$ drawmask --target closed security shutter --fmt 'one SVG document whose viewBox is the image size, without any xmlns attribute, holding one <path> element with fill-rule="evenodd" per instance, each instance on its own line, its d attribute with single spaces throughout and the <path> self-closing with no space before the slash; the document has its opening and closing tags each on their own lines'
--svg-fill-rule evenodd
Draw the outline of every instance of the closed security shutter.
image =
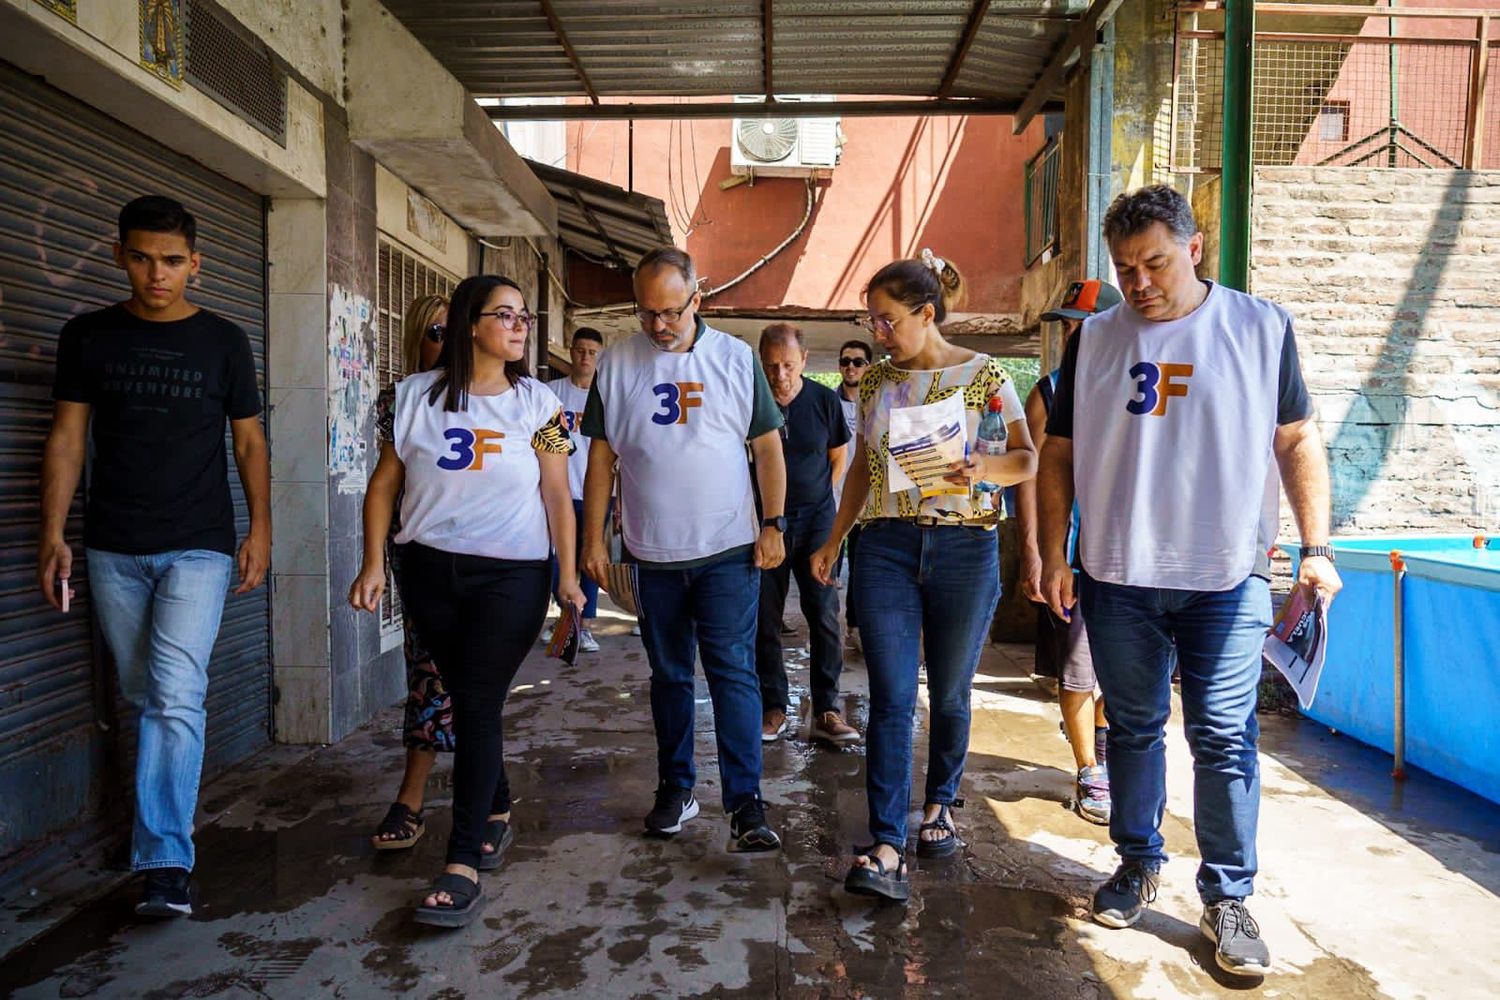
<svg viewBox="0 0 1500 1000">
<path fill-rule="evenodd" d="M 79 596 L 69 616 L 48 609 L 34 583 L 40 457 L 52 410 L 50 396 L 58 332 L 70 316 L 126 298 L 129 288 L 110 254 L 118 211 L 125 202 L 144 193 L 163 193 L 181 200 L 198 219 L 203 272 L 189 293 L 192 300 L 238 323 L 250 335 L 262 391 L 265 383 L 265 224 L 262 198 L 4 63 L 0 63 L 0 280 L 0 802 L 0 867 L 47 835 L 105 817 L 116 823 L 131 776 L 135 730 L 117 697 L 109 660 L 95 632 L 82 543 L 82 502 L 76 499 L 66 534 L 75 555 L 74 585 Z M 270 667 L 268 588 L 229 599 L 210 669 L 206 778 L 269 742 Z M 249 527 L 246 507 L 231 460 L 230 473 L 240 537 Z"/>
</svg>

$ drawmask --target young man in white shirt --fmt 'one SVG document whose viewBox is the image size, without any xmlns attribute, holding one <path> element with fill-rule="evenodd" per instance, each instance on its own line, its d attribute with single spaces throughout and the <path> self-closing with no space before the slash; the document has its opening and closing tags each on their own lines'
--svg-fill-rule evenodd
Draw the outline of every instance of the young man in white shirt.
<svg viewBox="0 0 1500 1000">
<path fill-rule="evenodd" d="M 1184 728 L 1195 762 L 1194 822 L 1201 859 L 1196 883 L 1204 906 L 1199 928 L 1215 945 L 1218 966 L 1235 975 L 1261 976 L 1270 968 L 1269 952 L 1243 902 L 1253 891 L 1259 797 L 1256 708 L 1263 638 L 1270 619 L 1268 549 L 1276 522 L 1276 471 L 1280 472 L 1303 543 L 1298 582 L 1332 597 L 1342 586 L 1329 550 L 1330 492 L 1327 460 L 1299 364 L 1290 316 L 1276 305 L 1196 277 L 1204 243 L 1185 197 L 1160 184 L 1118 197 L 1105 215 L 1104 230 L 1126 302 L 1086 319 L 1065 352 L 1038 476 L 1044 599 L 1064 619 L 1076 603 L 1066 530 L 1076 494 L 1081 525 L 1079 594 L 1097 676 L 1106 700 L 1112 808 L 1110 831 L 1122 864 L 1094 896 L 1094 919 L 1110 928 L 1131 926 L 1155 897 L 1159 868 L 1166 858 L 1160 824 L 1166 805 L 1164 728 L 1169 715 L 1173 658 L 1180 667 Z"/>
<path fill-rule="evenodd" d="M 603 335 L 591 327 L 581 327 L 574 331 L 570 346 L 571 374 L 546 383 L 563 404 L 563 422 L 574 444 L 574 451 L 568 459 L 568 479 L 578 526 L 582 526 L 583 491 L 591 440 L 581 432 L 582 418 L 599 358 L 605 347 Z M 582 614 L 583 626 L 578 648 L 584 652 L 598 652 L 600 647 L 590 628 L 597 613 L 598 583 L 584 575 L 580 582 L 586 601 Z M 554 557 L 553 587 L 556 592 L 558 575 Z"/>
<path fill-rule="evenodd" d="M 779 432 L 783 418 L 750 347 L 707 326 L 697 314 L 700 299 L 693 262 L 685 252 L 669 247 L 647 253 L 635 270 L 634 287 L 641 333 L 614 345 L 601 361 L 586 407 L 583 430 L 592 440 L 585 490 L 584 568 L 596 580 L 604 579 L 608 563 L 602 532 L 617 460 L 624 546 L 637 562 L 642 637 L 652 669 L 651 702 L 658 747 L 659 787 L 645 827 L 650 835 L 672 837 L 699 811 L 694 796 L 694 658 L 700 656 L 713 702 L 723 805 L 731 818 L 729 851 L 760 852 L 780 849 L 780 840 L 767 824 L 759 787 L 761 768 L 761 705 L 754 650 L 761 569 L 775 568 L 783 559 L 785 469 Z M 754 455 L 763 518 L 757 523 L 746 445 Z"/>
</svg>

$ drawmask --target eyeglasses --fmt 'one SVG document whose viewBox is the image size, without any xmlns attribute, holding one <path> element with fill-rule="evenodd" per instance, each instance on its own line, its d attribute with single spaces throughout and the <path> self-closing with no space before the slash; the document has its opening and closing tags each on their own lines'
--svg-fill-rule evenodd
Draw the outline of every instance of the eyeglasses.
<svg viewBox="0 0 1500 1000">
<path fill-rule="evenodd" d="M 534 317 L 529 311 L 523 310 L 519 313 L 508 309 L 502 309 L 493 311 L 481 311 L 477 317 L 493 316 L 497 319 L 504 330 L 513 331 L 519 328 L 529 330 L 533 327 Z"/>
<path fill-rule="evenodd" d="M 892 321 L 883 317 L 866 316 L 857 318 L 855 322 L 869 333 L 878 333 L 884 336 L 892 335 L 896 321 Z M 916 309 L 909 310 L 907 315 L 914 315 L 920 310 L 921 306 Z"/>
<path fill-rule="evenodd" d="M 445 336 L 445 326 L 442 324 L 432 324 L 425 332 L 426 339 L 431 342 L 441 344 Z"/>
<path fill-rule="evenodd" d="M 644 328 L 651 329 L 658 318 L 664 323 L 670 326 L 680 321 L 683 314 L 689 307 L 698 293 L 695 290 L 680 308 L 655 311 L 647 309 L 637 308 L 635 314 L 638 320 Z"/>
<path fill-rule="evenodd" d="M 848 367 L 862 368 L 870 364 L 868 360 L 862 357 L 840 357 L 837 361 L 839 368 Z"/>
</svg>

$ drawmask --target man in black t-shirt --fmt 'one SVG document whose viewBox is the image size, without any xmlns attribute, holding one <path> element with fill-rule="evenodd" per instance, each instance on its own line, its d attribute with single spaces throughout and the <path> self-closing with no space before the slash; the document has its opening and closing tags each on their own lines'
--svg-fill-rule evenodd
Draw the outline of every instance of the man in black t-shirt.
<svg viewBox="0 0 1500 1000">
<path fill-rule="evenodd" d="M 776 741 L 786 730 L 790 697 L 782 647 L 780 626 L 792 575 L 796 576 L 802 610 L 809 629 L 810 675 L 813 714 L 808 733 L 815 740 L 836 744 L 859 740 L 859 732 L 844 721 L 838 709 L 839 679 L 842 669 L 842 648 L 836 588 L 819 583 L 811 572 L 810 557 L 827 539 L 835 516 L 834 485 L 842 481 L 850 434 L 837 393 L 802 376 L 808 358 L 799 327 L 779 322 L 764 329 L 759 346 L 760 359 L 776 401 L 784 413 L 783 444 L 786 467 L 786 559 L 776 568 L 762 571 L 756 647 L 757 670 L 761 685 L 763 720 L 762 741 Z"/>
<path fill-rule="evenodd" d="M 190 914 L 189 875 L 195 861 L 192 833 L 203 755 L 208 664 L 236 561 L 243 595 L 262 584 L 270 559 L 269 465 L 253 356 L 243 330 L 186 300 L 185 288 L 200 266 L 194 219 L 178 201 L 146 195 L 121 210 L 115 259 L 128 276 L 132 294 L 126 302 L 70 319 L 59 336 L 54 390 L 55 416 L 45 447 L 37 581 L 53 608 L 68 612 L 73 555 L 63 533 L 92 434 L 93 455 L 85 515 L 84 542 L 93 607 L 102 634 L 115 661 L 122 693 L 140 712 L 131 867 L 147 874 L 139 914 L 164 917 Z M 226 418 L 251 520 L 249 533 L 237 551 L 224 434 Z"/>
</svg>

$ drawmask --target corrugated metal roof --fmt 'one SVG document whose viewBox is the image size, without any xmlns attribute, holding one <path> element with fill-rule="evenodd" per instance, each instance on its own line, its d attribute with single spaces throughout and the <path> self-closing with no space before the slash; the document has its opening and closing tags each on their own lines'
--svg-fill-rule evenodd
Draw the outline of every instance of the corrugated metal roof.
<svg viewBox="0 0 1500 1000">
<path fill-rule="evenodd" d="M 385 0 L 385 5 L 474 96 L 591 96 L 701 96 L 763 93 L 765 86 L 765 22 L 771 23 L 771 82 L 776 93 L 831 92 L 846 95 L 937 97 L 972 17 L 981 6 L 985 12 L 951 89 L 951 96 L 1021 102 L 1074 22 L 1089 6 L 1088 0 L 886 0 L 410 0 Z"/>
<path fill-rule="evenodd" d="M 557 204 L 560 240 L 565 246 L 595 261 L 631 268 L 652 248 L 673 243 L 664 204 L 660 199 L 632 192 L 596 179 L 562 169 L 528 161 L 528 165 L 548 189 Z"/>
</svg>

